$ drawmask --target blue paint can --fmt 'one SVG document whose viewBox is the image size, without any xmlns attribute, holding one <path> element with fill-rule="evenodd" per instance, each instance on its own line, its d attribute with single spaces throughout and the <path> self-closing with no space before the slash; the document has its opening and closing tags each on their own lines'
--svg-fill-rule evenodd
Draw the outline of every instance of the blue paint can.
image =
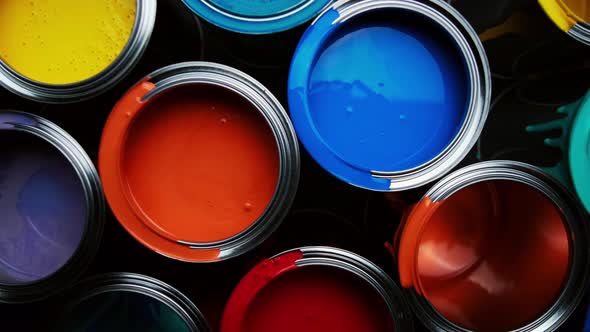
<svg viewBox="0 0 590 332">
<path fill-rule="evenodd" d="M 251 34 L 268 34 L 288 30 L 309 21 L 325 8 L 332 0 L 182 0 L 194 13 L 211 23 L 225 29 L 237 32 Z"/>
<path fill-rule="evenodd" d="M 421 186 L 442 176 L 453 168 L 464 158 L 478 138 L 488 113 L 491 91 L 489 67 L 485 53 L 477 35 L 463 17 L 449 5 L 440 1 L 392 0 L 381 1 L 366 0 L 362 1 L 338 1 L 322 13 L 303 35 L 293 59 L 289 79 L 289 102 L 292 119 L 299 137 L 309 153 L 323 168 L 342 180 L 356 186 L 377 191 L 399 191 Z"/>
</svg>

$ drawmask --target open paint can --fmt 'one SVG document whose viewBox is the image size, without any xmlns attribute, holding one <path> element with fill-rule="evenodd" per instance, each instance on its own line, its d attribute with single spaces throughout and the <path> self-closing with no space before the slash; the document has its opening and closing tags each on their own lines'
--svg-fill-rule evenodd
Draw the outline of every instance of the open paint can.
<svg viewBox="0 0 590 332">
<path fill-rule="evenodd" d="M 177 290 L 161 281 L 145 276 L 129 273 L 113 273 L 94 277 L 83 281 L 70 290 L 64 306 L 59 307 L 61 312 L 52 317 L 50 332 L 90 332 L 94 331 L 129 332 L 209 332 L 210 328 L 199 310 L 189 299 Z"/>
<path fill-rule="evenodd" d="M 23 97 L 46 103 L 60 103 L 75 102 L 93 97 L 107 90 L 127 75 L 139 60 L 147 46 L 155 22 L 156 12 L 156 0 L 103 0 L 87 1 L 84 6 L 75 0 L 28 1 L 16 0 L 5 0 L 0 3 L 0 85 Z"/>
<path fill-rule="evenodd" d="M 102 233 L 104 218 L 104 200 L 98 175 L 90 159 L 75 140 L 55 124 L 35 115 L 12 111 L 0 111 L 0 221 L 0 302 L 26 302 L 40 299 L 53 294 L 68 286 L 82 273 L 96 253 Z"/>
<path fill-rule="evenodd" d="M 292 332 L 298 331 L 317 332 L 324 331 L 359 332 L 413 331 L 413 325 L 410 311 L 400 290 L 386 273 L 368 260 L 353 253 L 339 249 L 328 247 L 304 247 L 286 252 L 258 264 L 242 279 L 232 294 L 226 306 L 222 319 L 221 332 L 269 332 L 273 331 Z"/>
<path fill-rule="evenodd" d="M 182 0 L 186 6 L 192 10 L 195 14 L 209 22 L 224 29 L 247 34 L 268 34 L 288 30 L 311 20 L 333 0 L 234 0 L 230 1 L 224 0 Z"/>
<path fill-rule="evenodd" d="M 539 169 L 524 163 L 505 161 L 491 161 L 472 165 L 454 172 L 435 185 L 408 213 L 397 234 L 396 245 L 400 280 L 414 312 L 431 331 L 509 331 L 528 332 L 555 331 L 568 319 L 580 302 L 587 286 L 589 264 L 588 245 L 589 230 L 585 212 L 572 193 L 554 179 Z"/>
<path fill-rule="evenodd" d="M 391 0 L 379 1 L 366 0 L 362 1 L 339 1 L 322 13 L 302 37 L 292 62 L 289 80 L 289 103 L 292 120 L 299 137 L 309 153 L 322 167 L 343 181 L 359 187 L 379 191 L 399 191 L 421 186 L 444 175 L 462 160 L 476 141 L 487 117 L 491 92 L 491 86 L 488 62 L 478 36 L 461 15 L 449 5 L 440 1 Z"/>
<path fill-rule="evenodd" d="M 115 215 L 126 230 L 144 245 L 167 257 L 189 262 L 212 262 L 240 255 L 261 243 L 276 229 L 288 211 L 294 198 L 299 179 L 299 153 L 297 140 L 287 114 L 279 103 L 265 87 L 246 74 L 224 65 L 202 62 L 189 62 L 166 67 L 151 74 L 132 88 L 115 106 L 104 129 L 99 156 L 99 167 L 107 199 Z"/>
<path fill-rule="evenodd" d="M 539 0 L 539 3 L 552 21 L 562 30 L 575 39 L 585 44 L 590 46 L 590 3 L 586 0 Z"/>
</svg>

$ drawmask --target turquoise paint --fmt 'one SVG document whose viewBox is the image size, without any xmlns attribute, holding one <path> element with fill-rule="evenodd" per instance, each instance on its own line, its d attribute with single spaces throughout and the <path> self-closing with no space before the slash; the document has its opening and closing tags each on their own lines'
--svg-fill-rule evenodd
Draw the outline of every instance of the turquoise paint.
<svg viewBox="0 0 590 332">
<path fill-rule="evenodd" d="M 182 0 L 186 6 L 199 16 L 209 22 L 222 28 L 237 32 L 251 34 L 268 34 L 288 30 L 309 21 L 330 4 L 331 0 Z"/>
<path fill-rule="evenodd" d="M 557 113 L 562 114 L 561 118 L 551 121 L 527 126 L 526 130 L 531 133 L 544 132 L 560 129 L 562 133 L 560 137 L 554 138 L 546 138 L 544 141 L 547 146 L 561 149 L 564 155 L 561 161 L 556 165 L 552 167 L 546 167 L 545 170 L 561 181 L 565 185 L 575 190 L 588 211 L 590 212 L 590 90 L 584 97 L 573 103 L 558 108 Z"/>
<path fill-rule="evenodd" d="M 304 34 L 293 59 L 289 80 L 289 102 L 292 119 L 300 139 L 313 158 L 324 168 L 342 180 L 360 187 L 376 190 L 389 190 L 389 181 L 373 177 L 370 171 L 391 172 L 405 171 L 419 167 L 437 157 L 454 140 L 464 121 L 468 106 L 469 94 L 469 81 L 462 55 L 452 40 L 442 28 L 420 14 L 395 10 L 366 13 L 343 23 L 334 23 L 339 15 L 337 11 L 331 10 L 322 15 Z"/>
</svg>

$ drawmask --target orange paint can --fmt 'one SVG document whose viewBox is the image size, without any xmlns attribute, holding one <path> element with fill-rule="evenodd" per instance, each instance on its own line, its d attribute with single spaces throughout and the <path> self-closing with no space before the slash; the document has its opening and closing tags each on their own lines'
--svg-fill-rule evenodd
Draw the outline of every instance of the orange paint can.
<svg viewBox="0 0 590 332">
<path fill-rule="evenodd" d="M 573 313 L 585 292 L 588 275 L 588 245 L 589 233 L 584 211 L 571 192 L 541 170 L 527 164 L 508 161 L 492 161 L 471 165 L 447 176 L 432 188 L 406 215 L 397 233 L 394 251 L 397 261 L 402 285 L 417 316 L 433 331 L 508 331 L 531 332 L 554 331 Z"/>
<path fill-rule="evenodd" d="M 212 262 L 240 255 L 264 241 L 278 226 L 286 214 L 294 198 L 299 178 L 299 152 L 296 136 L 286 113 L 278 101 L 259 83 L 242 72 L 226 66 L 202 62 L 189 62 L 170 66 L 152 73 L 129 90 L 115 106 L 104 129 L 99 156 L 99 168 L 107 199 L 116 217 L 128 232 L 147 247 L 167 257 L 188 262 Z"/>
</svg>

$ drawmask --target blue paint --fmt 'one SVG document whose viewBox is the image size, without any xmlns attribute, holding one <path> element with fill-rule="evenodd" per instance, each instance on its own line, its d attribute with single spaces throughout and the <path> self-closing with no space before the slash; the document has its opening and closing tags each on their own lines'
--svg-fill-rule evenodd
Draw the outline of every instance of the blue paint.
<svg viewBox="0 0 590 332">
<path fill-rule="evenodd" d="M 29 134 L 11 131 L 1 131 L 0 141 L 12 143 L 0 146 L 0 215 L 2 219 L 0 226 L 0 283 L 11 284 L 24 284 L 42 279 L 56 272 L 70 259 L 77 249 L 84 233 L 86 222 L 86 199 L 82 185 L 76 172 L 67 159 L 56 149 L 48 143 Z"/>
<path fill-rule="evenodd" d="M 278 32 L 290 29 L 294 27 L 302 24 L 310 20 L 329 4 L 332 0 L 183 0 L 184 4 L 188 7 L 196 14 L 209 22 L 225 29 L 242 33 L 257 34 L 265 34 Z"/>
<path fill-rule="evenodd" d="M 464 121 L 469 99 L 469 83 L 463 58 L 450 36 L 446 35 L 443 29 L 419 14 L 392 11 L 364 14 L 343 24 L 333 24 L 339 13 L 332 10 L 323 15 L 304 35 L 294 56 L 289 79 L 289 102 L 292 119 L 300 139 L 312 156 L 319 164 L 342 180 L 358 186 L 376 190 L 387 190 L 390 182 L 370 176 L 370 171 L 393 172 L 404 171 L 418 167 L 435 158 L 454 140 Z"/>
</svg>

